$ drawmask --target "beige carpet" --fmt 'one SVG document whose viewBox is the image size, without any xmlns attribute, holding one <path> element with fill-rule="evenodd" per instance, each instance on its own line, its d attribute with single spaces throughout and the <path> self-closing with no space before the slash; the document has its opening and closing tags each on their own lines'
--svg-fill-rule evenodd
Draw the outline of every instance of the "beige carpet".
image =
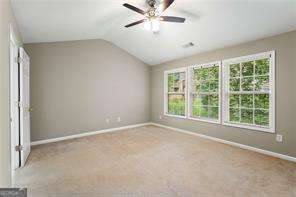
<svg viewBox="0 0 296 197">
<path fill-rule="evenodd" d="M 43 145 L 33 147 L 27 165 L 23 168 L 16 171 L 17 178 L 15 186 L 28 187 L 29 196 L 38 197 L 95 197 L 115 196 L 138 197 L 146 196 L 169 197 L 180 196 L 184 197 L 203 196 L 213 197 L 218 196 L 236 196 L 240 197 L 275 196 L 287 196 L 291 197 L 296 196 L 296 163 L 290 162 L 237 148 L 197 137 L 153 126 L 139 128 L 110 133 Z"/>
</svg>

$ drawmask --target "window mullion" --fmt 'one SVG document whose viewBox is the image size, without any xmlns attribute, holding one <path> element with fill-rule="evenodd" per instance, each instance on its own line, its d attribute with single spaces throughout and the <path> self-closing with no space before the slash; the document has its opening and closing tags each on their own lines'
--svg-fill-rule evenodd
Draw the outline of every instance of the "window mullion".
<svg viewBox="0 0 296 197">
<path fill-rule="evenodd" d="M 255 75 L 256 61 L 253 61 L 253 82 L 252 80 L 253 88 L 253 123 L 255 126 L 255 92 L 254 94 L 255 88 L 255 82 L 254 84 L 255 80 Z"/>
<path fill-rule="evenodd" d="M 239 96 L 239 122 L 241 122 L 241 107 L 242 109 L 241 100 L 241 93 Z M 239 77 L 240 81 L 240 93 L 242 90 L 242 63 L 240 63 L 240 79 Z"/>
</svg>

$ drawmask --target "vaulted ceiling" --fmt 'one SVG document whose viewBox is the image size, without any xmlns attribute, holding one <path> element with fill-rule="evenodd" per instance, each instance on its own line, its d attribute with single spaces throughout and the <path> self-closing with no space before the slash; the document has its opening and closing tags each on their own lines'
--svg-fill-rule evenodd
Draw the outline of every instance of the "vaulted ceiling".
<svg viewBox="0 0 296 197">
<path fill-rule="evenodd" d="M 111 42 L 150 65 L 156 65 L 164 62 L 198 53 L 225 47 L 278 34 L 289 31 L 296 30 L 296 0 L 175 0 L 171 7 L 165 11 L 165 15 L 170 15 L 184 17 L 188 20 L 183 24 L 169 23 L 161 23 L 159 35 L 145 30 L 143 24 L 129 28 L 125 28 L 124 25 L 142 19 L 142 16 L 122 6 L 123 3 L 129 3 L 145 10 L 149 7 L 144 0 L 12 0 L 13 8 L 25 43 L 46 42 L 92 39 L 103 39 Z M 192 41 L 196 46 L 184 49 L 182 45 Z"/>
</svg>

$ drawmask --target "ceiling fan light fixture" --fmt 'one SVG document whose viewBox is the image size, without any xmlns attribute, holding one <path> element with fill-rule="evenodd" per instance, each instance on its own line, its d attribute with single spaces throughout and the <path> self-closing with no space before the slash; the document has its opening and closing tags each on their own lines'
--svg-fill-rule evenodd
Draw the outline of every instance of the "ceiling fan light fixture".
<svg viewBox="0 0 296 197">
<path fill-rule="evenodd" d="M 145 21 L 144 26 L 145 30 L 154 32 L 158 32 L 160 28 L 160 21 L 156 18 L 154 19 L 152 19 Z"/>
<path fill-rule="evenodd" d="M 144 26 L 145 30 L 150 31 L 151 31 L 152 27 L 152 25 L 151 21 L 148 20 L 144 22 Z"/>
<path fill-rule="evenodd" d="M 151 24 L 152 28 L 153 33 L 154 32 L 158 32 L 160 28 L 160 23 L 158 19 L 153 19 L 151 22 L 152 26 Z"/>
</svg>

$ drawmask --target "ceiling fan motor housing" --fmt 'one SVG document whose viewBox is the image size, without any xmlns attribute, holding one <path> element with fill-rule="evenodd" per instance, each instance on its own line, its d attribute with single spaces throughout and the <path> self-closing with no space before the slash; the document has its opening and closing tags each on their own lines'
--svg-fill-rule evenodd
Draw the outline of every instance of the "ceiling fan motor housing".
<svg viewBox="0 0 296 197">
<path fill-rule="evenodd" d="M 149 18 L 154 18 L 159 16 L 160 14 L 157 9 L 157 5 L 160 4 L 161 1 L 160 0 L 156 1 L 158 0 L 147 0 L 147 3 L 150 7 L 151 8 L 147 11 L 146 16 Z"/>
</svg>

